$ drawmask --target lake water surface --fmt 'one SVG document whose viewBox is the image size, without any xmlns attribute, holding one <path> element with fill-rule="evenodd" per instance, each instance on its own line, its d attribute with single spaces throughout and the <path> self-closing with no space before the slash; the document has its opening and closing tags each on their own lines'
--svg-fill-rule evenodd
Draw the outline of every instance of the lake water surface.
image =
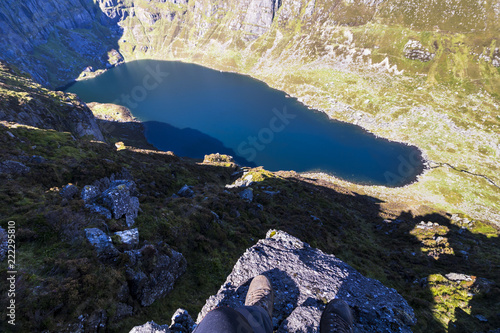
<svg viewBox="0 0 500 333">
<path fill-rule="evenodd" d="M 251 166 L 263 165 L 267 170 L 321 171 L 357 183 L 392 186 L 400 186 L 413 182 L 424 168 L 421 154 L 417 148 L 375 137 L 358 126 L 330 120 L 325 114 L 309 109 L 293 98 L 288 98 L 285 93 L 271 88 L 262 82 L 243 75 L 221 72 L 196 65 L 177 62 L 142 60 L 123 64 L 93 79 L 77 82 L 65 90 L 77 94 L 86 102 L 115 103 L 129 108 L 135 117 L 145 124 L 147 140 L 160 150 L 173 151 L 176 155 L 201 158 L 206 154 L 218 152 L 232 155 L 239 164 Z"/>
</svg>

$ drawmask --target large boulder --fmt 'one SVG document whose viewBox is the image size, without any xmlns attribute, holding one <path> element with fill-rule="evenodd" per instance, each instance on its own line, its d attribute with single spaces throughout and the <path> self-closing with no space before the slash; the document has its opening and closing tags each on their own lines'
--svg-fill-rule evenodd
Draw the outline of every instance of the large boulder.
<svg viewBox="0 0 500 333">
<path fill-rule="evenodd" d="M 278 332 L 319 332 L 319 321 L 326 302 L 335 298 L 343 299 L 349 304 L 355 319 L 355 329 L 359 332 L 411 332 L 410 326 L 416 323 L 414 312 L 405 300 L 393 289 L 386 287 L 376 280 L 365 277 L 348 265 L 332 255 L 326 254 L 319 250 L 282 231 L 269 231 L 266 238 L 247 250 L 235 265 L 231 273 L 216 295 L 210 297 L 199 314 L 197 322 L 201 321 L 209 311 L 219 306 L 237 307 L 243 305 L 252 278 L 262 273 L 270 279 L 275 291 L 275 299 L 273 317 L 274 330 Z"/>
<path fill-rule="evenodd" d="M 130 195 L 135 191 L 135 184 L 133 181 L 125 180 L 119 180 L 115 181 L 112 181 L 108 189 L 102 193 L 103 201 L 104 205 L 111 210 L 115 219 L 119 219 L 125 215 L 127 226 L 131 227 L 136 222 L 134 221 L 138 214 L 139 208 L 139 199 Z"/>
<path fill-rule="evenodd" d="M 129 283 L 131 295 L 140 302 L 141 306 L 149 306 L 157 299 L 166 295 L 172 290 L 175 282 L 186 270 L 187 263 L 183 255 L 171 249 L 168 245 L 163 243 L 156 245 L 146 245 L 139 250 L 131 251 L 126 251 L 130 259 L 130 264 L 126 272 Z"/>
</svg>

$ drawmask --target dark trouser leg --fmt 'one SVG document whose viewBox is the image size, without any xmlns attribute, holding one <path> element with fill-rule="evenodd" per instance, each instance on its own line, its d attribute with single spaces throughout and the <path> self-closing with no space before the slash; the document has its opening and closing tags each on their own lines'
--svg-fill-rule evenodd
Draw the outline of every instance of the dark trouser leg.
<svg viewBox="0 0 500 333">
<path fill-rule="evenodd" d="M 251 307 L 243 307 L 236 309 L 237 310 L 227 307 L 221 307 L 210 311 L 200 323 L 193 333 L 272 333 L 272 323 L 266 311 L 258 307 L 253 306 Z"/>
</svg>

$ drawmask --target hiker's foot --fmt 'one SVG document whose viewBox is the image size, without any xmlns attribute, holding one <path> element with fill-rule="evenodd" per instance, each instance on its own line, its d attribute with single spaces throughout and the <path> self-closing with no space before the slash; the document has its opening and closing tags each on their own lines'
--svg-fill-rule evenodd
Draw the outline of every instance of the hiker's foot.
<svg viewBox="0 0 500 333">
<path fill-rule="evenodd" d="M 326 307 L 321 317 L 320 324 L 320 333 L 353 333 L 353 320 L 351 312 L 349 307 L 346 302 L 338 299 L 334 299 L 329 302 Z"/>
<path fill-rule="evenodd" d="M 263 275 L 259 275 L 254 278 L 251 283 L 245 300 L 245 306 L 257 306 L 261 307 L 268 312 L 269 316 L 272 318 L 273 305 L 274 301 L 274 293 L 270 281 Z"/>
</svg>

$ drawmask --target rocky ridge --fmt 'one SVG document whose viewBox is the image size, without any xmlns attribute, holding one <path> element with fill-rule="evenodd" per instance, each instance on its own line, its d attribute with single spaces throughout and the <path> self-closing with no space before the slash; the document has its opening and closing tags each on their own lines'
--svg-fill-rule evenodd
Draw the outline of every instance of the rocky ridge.
<svg viewBox="0 0 500 333">
<path fill-rule="evenodd" d="M 385 287 L 378 281 L 364 277 L 354 269 L 334 256 L 326 254 L 319 250 L 282 231 L 270 230 L 264 239 L 259 241 L 242 255 L 216 295 L 210 297 L 198 315 L 198 324 L 210 310 L 222 306 L 236 307 L 243 306 L 248 287 L 253 277 L 264 274 L 271 280 L 275 294 L 273 320 L 274 332 L 319 332 L 319 320 L 326 303 L 333 298 L 339 298 L 348 302 L 354 317 L 356 332 L 412 332 L 411 328 L 416 322 L 413 310 L 403 298 L 393 289 Z M 154 323 L 148 323 L 142 326 L 133 328 L 130 333 L 149 332 L 170 332 L 173 326 L 161 326 Z"/>
</svg>

